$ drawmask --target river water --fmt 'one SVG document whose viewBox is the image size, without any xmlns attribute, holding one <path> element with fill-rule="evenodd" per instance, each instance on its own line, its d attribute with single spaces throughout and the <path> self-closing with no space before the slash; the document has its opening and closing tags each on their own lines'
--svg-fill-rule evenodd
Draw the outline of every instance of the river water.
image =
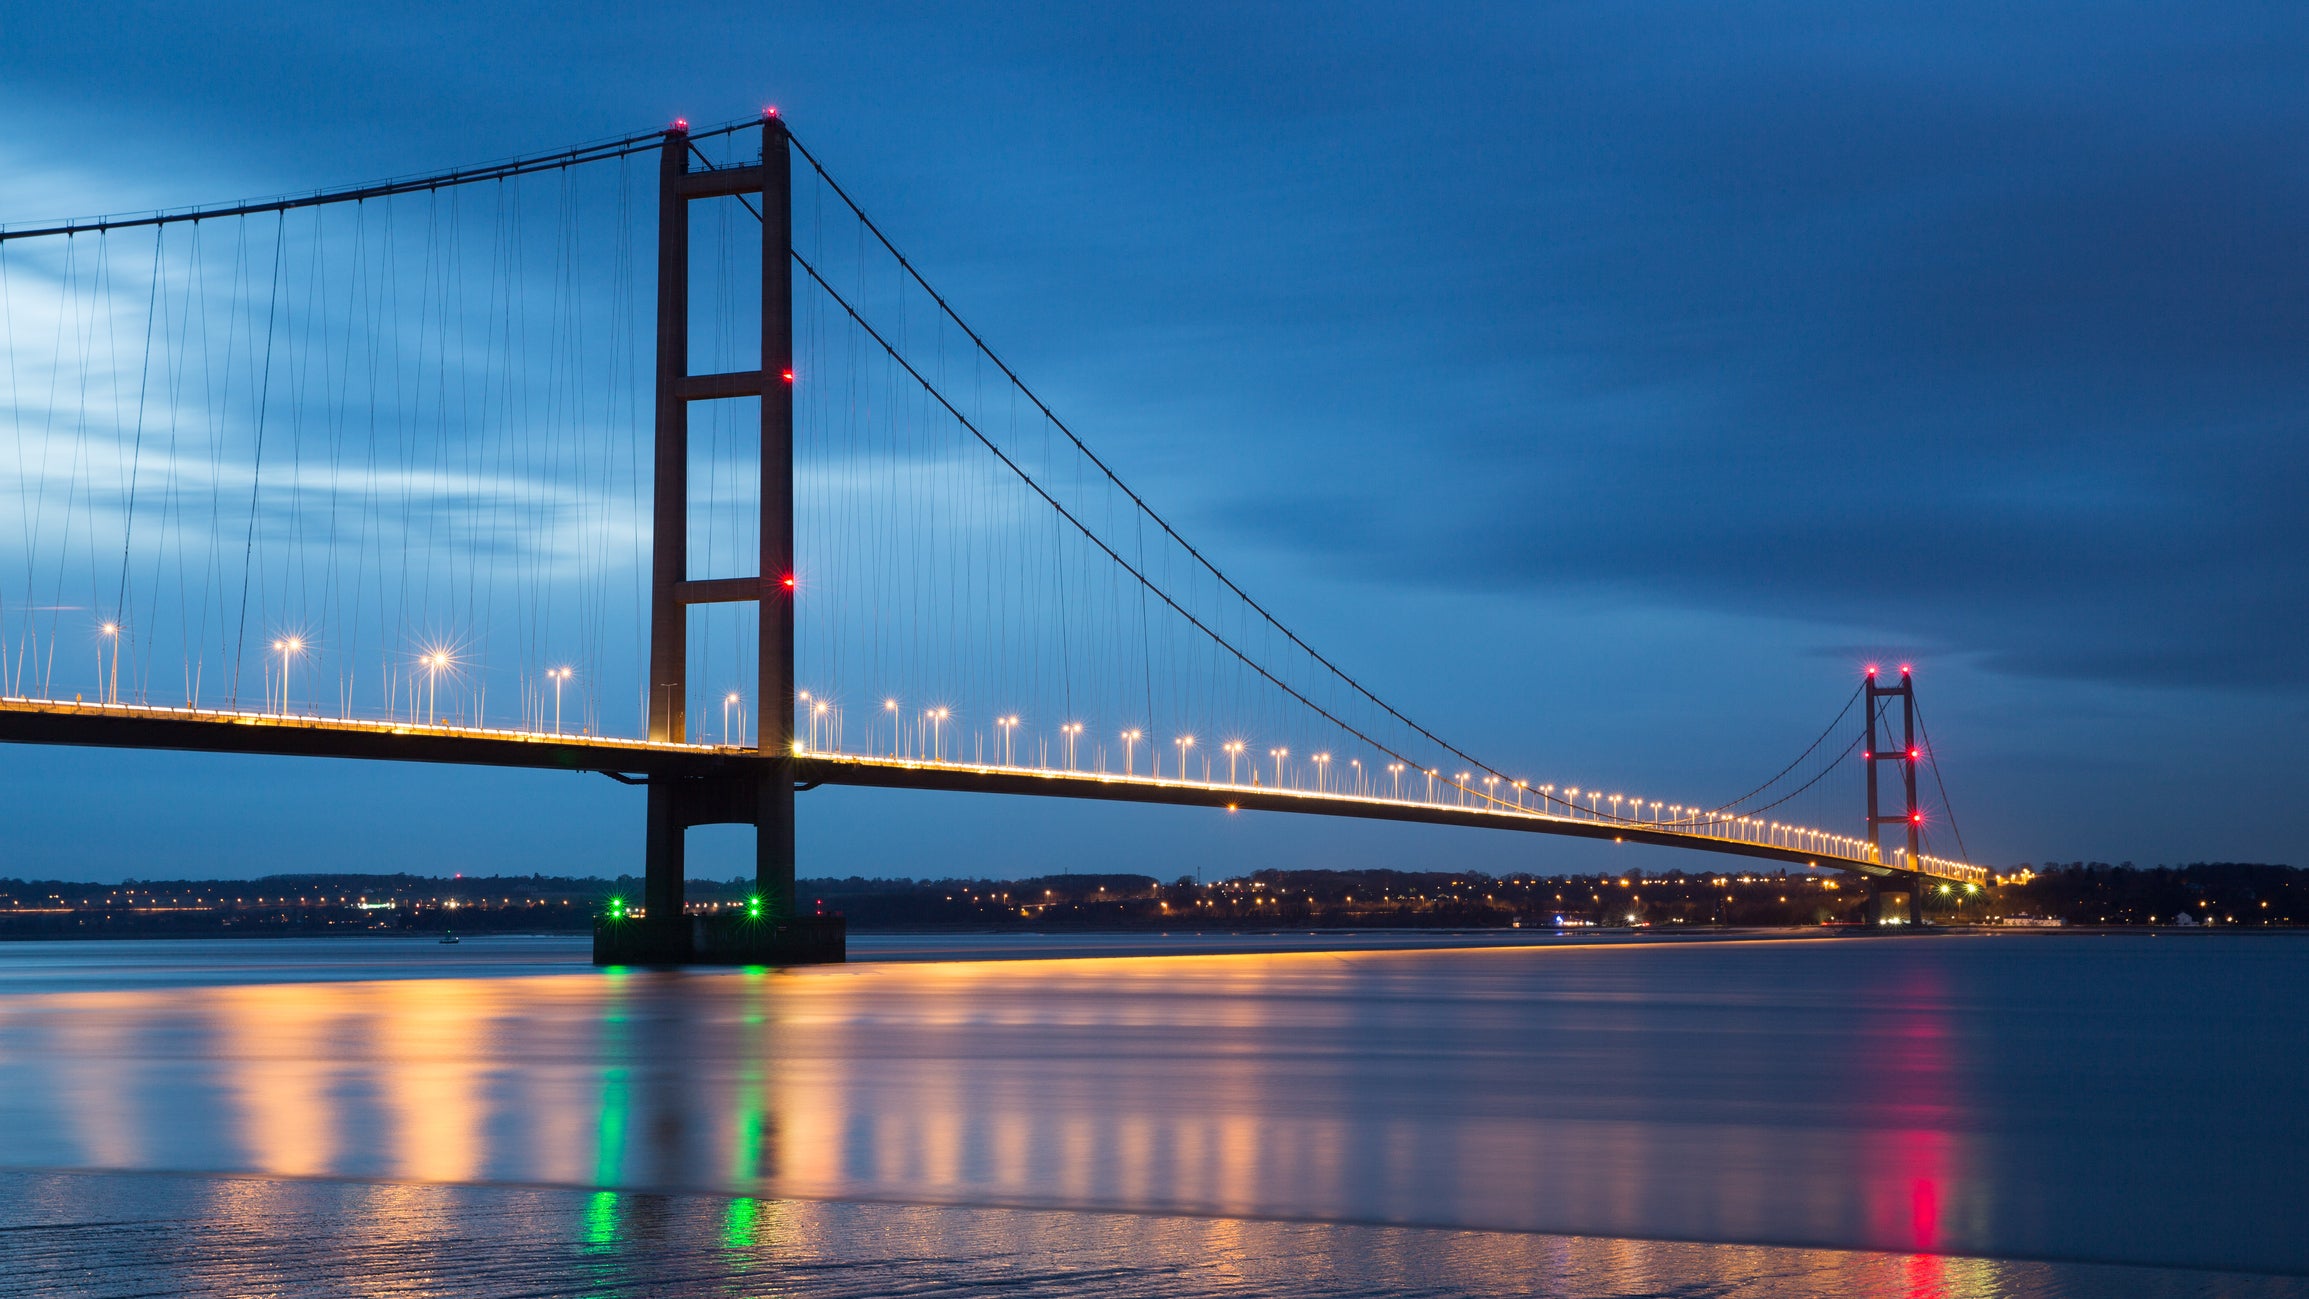
<svg viewBox="0 0 2309 1299">
<path fill-rule="evenodd" d="M 2309 1295 L 2309 939 L 2275 935 L 1963 935 L 1393 949 L 1388 939 L 856 939 L 852 965 L 781 972 L 595 972 L 568 938 L 0 945 L 0 1250 L 23 1293 L 826 1294 Z"/>
</svg>

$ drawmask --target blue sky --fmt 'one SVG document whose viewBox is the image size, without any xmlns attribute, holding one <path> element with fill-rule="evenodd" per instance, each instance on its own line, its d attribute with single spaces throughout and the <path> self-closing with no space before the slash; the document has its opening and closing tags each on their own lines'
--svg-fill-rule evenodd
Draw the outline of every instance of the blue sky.
<svg viewBox="0 0 2309 1299">
<path fill-rule="evenodd" d="M 768 12 L 594 6 L 29 5 L 0 3 L 0 219 L 118 210 L 273 193 L 431 169 L 776 104 L 1000 350 L 1147 495 L 1345 666 L 1469 749 L 1634 784 L 1737 793 L 1811 739 L 1869 658 L 1914 659 L 1966 840 L 1981 860 L 2309 860 L 2297 802 L 2309 698 L 2293 665 L 2309 614 L 2309 16 L 2294 6 L 1209 6 L 1099 14 L 1065 6 L 795 5 Z M 0 752 L 17 819 L 2 872 L 110 877 L 282 867 L 615 870 L 638 863 L 640 798 L 598 779 L 18 749 Z M 804 797 L 804 874 L 1385 865 L 1523 869 L 1703 861 L 1468 833 L 825 790 Z"/>
</svg>

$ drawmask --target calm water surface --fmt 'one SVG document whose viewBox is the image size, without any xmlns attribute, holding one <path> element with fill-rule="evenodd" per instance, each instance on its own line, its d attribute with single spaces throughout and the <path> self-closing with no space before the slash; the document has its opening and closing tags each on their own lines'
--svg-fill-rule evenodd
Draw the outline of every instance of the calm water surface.
<svg viewBox="0 0 2309 1299">
<path fill-rule="evenodd" d="M 961 1293 L 2138 1294 L 2309 1294 L 2308 940 L 2266 936 L 1967 935 L 1451 950 L 1237 950 L 1129 939 L 860 941 L 857 964 L 793 972 L 592 972 L 579 942 L 538 938 L 0 945 L 0 1167 L 0 1249 L 46 1292 L 366 1292 L 381 1263 L 315 1244 L 353 1233 L 416 1293 L 580 1293 Z"/>
</svg>

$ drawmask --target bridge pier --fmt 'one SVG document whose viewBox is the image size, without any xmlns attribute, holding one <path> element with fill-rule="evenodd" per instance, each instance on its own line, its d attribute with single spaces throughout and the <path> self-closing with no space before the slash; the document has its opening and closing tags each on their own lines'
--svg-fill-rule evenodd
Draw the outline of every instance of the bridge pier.
<svg viewBox="0 0 2309 1299">
<path fill-rule="evenodd" d="M 801 916 L 796 903 L 794 833 L 794 778 L 790 759 L 774 759 L 757 772 L 709 776 L 656 775 L 648 779 L 644 903 L 641 916 L 611 916 L 596 923 L 595 964 L 683 964 L 698 963 L 778 965 L 843 961 L 846 955 L 846 927 L 842 917 Z M 686 833 L 691 827 L 713 824 L 751 824 L 756 832 L 755 892 L 743 908 L 693 915 L 685 910 L 684 883 Z"/>
<path fill-rule="evenodd" d="M 1863 907 L 1863 916 L 1866 923 L 1878 926 L 1904 926 L 1913 927 L 1921 923 L 1914 894 L 1909 890 L 1878 887 L 1871 892 Z"/>
</svg>

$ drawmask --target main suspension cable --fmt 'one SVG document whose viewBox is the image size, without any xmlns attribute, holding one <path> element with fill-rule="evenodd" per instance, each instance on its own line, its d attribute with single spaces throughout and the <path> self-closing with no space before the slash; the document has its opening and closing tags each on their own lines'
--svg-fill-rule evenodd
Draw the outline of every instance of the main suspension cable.
<svg viewBox="0 0 2309 1299">
<path fill-rule="evenodd" d="M 795 149 L 909 276 L 941 310 L 1036 408 L 1120 491 L 1182 549 L 1256 614 L 1315 662 L 1399 722 L 1448 753 L 1489 774 L 1506 778 L 1499 769 L 1474 757 L 1401 713 L 1312 647 L 1207 558 L 1132 489 L 1002 360 L 898 249 L 789 127 L 787 133 Z M 1550 801 L 1559 801 L 1551 795 L 1542 795 Z"/>
<path fill-rule="evenodd" d="M 532 173 L 621 158 L 661 147 L 666 134 L 663 130 L 592 143 L 550 153 L 518 156 L 489 164 L 359 185 L 234 203 L 134 214 L 81 218 L 12 230 L 0 223 L 0 241 L 90 233 L 280 212 L 337 203 L 362 201 L 516 177 Z M 758 119 L 744 119 L 689 132 L 691 140 L 727 135 L 753 124 Z"/>
<path fill-rule="evenodd" d="M 1857 686 L 1835 718 L 1812 743 L 1795 759 L 1779 772 L 1751 791 L 1710 810 L 1706 815 L 1712 816 L 1731 810 L 1741 803 L 1760 794 L 1793 771 L 1827 740 L 1843 721 L 1864 687 Z M 1779 805 L 1795 795 L 1791 794 L 1756 811 L 1760 811 Z M 1817 777 L 1795 792 L 1801 792 L 1803 788 L 1808 788 L 1821 777 Z M 1820 774 L 1825 775 L 1828 770 L 1833 770 L 1836 763 L 1832 763 Z M 1835 762 L 1842 762 L 1842 755 Z M 1849 746 L 1846 755 L 1850 752 Z"/>
<path fill-rule="evenodd" d="M 1031 490 L 1124 571 L 1197 630 L 1306 707 L 1388 757 L 1410 764 L 1412 760 L 1327 710 L 1278 677 L 1194 615 L 1067 508 L 964 414 L 798 252 L 790 250 L 793 261 L 892 359 L 954 419 Z"/>
<path fill-rule="evenodd" d="M 1920 705 L 1916 705 L 1912 697 L 1911 702 L 1916 711 L 1919 732 L 1924 741 L 1927 758 L 1941 796 L 1942 808 L 1948 819 L 1952 834 L 1956 839 L 1960 860 L 1970 862 L 1969 852 L 1965 845 L 1937 761 L 1937 756 L 1926 726 Z"/>
<path fill-rule="evenodd" d="M 1383 712 L 1448 753 L 1489 774 L 1506 779 L 1505 774 L 1412 720 L 1319 652 L 1254 598 L 1182 535 L 1167 519 L 1149 505 L 1005 362 L 913 264 L 863 208 L 829 172 L 823 163 L 788 126 L 786 131 L 794 149 L 917 286 L 932 299 L 939 309 L 1045 418 L 1124 496 L 1211 576 L 1298 649 Z M 1243 662 L 1328 719 L 1396 760 L 1411 763 L 1411 759 L 1376 741 L 1310 701 L 1194 617 L 1185 614 L 1194 625 Z M 972 432 L 1081 531 L 1160 598 L 1185 615 L 1172 598 L 1129 564 L 1054 500 L 978 430 L 970 425 Z M 1760 786 L 1709 811 L 1713 818 L 1762 793 L 1801 765 L 1840 725 L 1860 692 L 1857 686 L 1835 718 L 1798 757 Z M 859 316 L 797 253 L 795 260 L 855 318 Z M 1776 807 L 1812 786 L 1841 763 L 1842 757 L 1795 791 L 1764 807 Z M 1570 800 L 1545 791 L 1537 791 L 1543 800 L 1574 808 Z M 895 350 L 859 318 L 859 323 L 896 358 Z M 1634 825 L 1643 822 L 1606 813 L 1598 817 Z M 1494 802 L 1505 802 L 1462 784 L 1464 791 Z M 931 392 L 945 405 L 945 398 L 932 387 Z M 914 369 L 900 356 L 900 363 Z"/>
</svg>

